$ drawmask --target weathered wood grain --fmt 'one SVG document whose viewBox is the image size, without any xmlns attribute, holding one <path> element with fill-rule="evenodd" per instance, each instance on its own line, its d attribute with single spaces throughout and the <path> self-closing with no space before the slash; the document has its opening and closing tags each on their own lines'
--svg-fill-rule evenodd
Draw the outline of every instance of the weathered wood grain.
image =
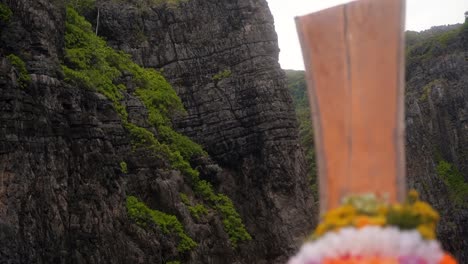
<svg viewBox="0 0 468 264">
<path fill-rule="evenodd" d="M 300 37 L 305 63 L 309 97 L 311 101 L 312 116 L 314 124 L 315 142 L 318 160 L 321 211 L 336 207 L 345 195 L 371 192 L 388 197 L 390 201 L 402 200 L 405 190 L 404 125 L 403 119 L 404 73 L 404 41 L 403 37 L 404 19 L 404 0 L 361 0 L 296 18 L 297 27 Z"/>
</svg>

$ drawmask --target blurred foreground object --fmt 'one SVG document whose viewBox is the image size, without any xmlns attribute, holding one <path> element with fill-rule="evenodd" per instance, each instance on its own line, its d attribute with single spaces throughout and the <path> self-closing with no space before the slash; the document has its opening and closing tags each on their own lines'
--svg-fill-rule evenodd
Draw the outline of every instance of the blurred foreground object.
<svg viewBox="0 0 468 264">
<path fill-rule="evenodd" d="M 303 51 L 314 130 L 319 173 L 320 207 L 323 218 L 308 242 L 304 244 L 300 252 L 290 260 L 290 264 L 346 263 L 383 263 L 420 264 L 457 263 L 454 259 L 443 252 L 439 242 L 435 238 L 435 228 L 440 216 L 430 205 L 421 201 L 415 191 L 411 191 L 406 199 L 404 141 L 404 0 L 361 0 L 300 17 L 296 21 Z"/>
<path fill-rule="evenodd" d="M 404 0 L 362 0 L 335 7 L 301 17 L 296 20 L 304 57 L 309 96 L 311 105 L 319 173 L 321 212 L 338 207 L 341 200 L 346 195 L 373 192 L 380 196 L 387 195 L 390 202 L 403 201 L 405 194 L 404 119 Z"/>
<path fill-rule="evenodd" d="M 327 212 L 307 242 L 302 247 L 299 253 L 289 261 L 289 264 L 351 263 L 356 264 L 436 264 L 457 263 L 452 257 L 444 252 L 436 238 L 435 233 L 436 225 L 439 220 L 439 214 L 428 204 L 419 200 L 417 192 L 413 190 L 408 195 L 404 203 L 389 204 L 371 194 L 346 197 L 341 206 Z"/>
</svg>

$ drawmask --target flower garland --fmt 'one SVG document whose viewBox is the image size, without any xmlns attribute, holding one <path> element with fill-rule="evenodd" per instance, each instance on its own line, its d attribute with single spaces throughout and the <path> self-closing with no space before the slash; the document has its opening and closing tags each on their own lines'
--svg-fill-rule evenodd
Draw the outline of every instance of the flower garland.
<svg viewBox="0 0 468 264">
<path fill-rule="evenodd" d="M 390 205 L 372 195 L 352 196 L 344 199 L 342 206 L 332 210 L 325 214 L 322 221 L 311 236 L 308 242 L 303 245 L 298 254 L 289 260 L 288 264 L 433 264 L 457 264 L 456 260 L 442 250 L 440 243 L 436 240 L 435 229 L 440 217 L 438 213 L 428 204 L 419 200 L 419 194 L 414 190 L 409 192 L 407 199 L 403 204 Z"/>
</svg>

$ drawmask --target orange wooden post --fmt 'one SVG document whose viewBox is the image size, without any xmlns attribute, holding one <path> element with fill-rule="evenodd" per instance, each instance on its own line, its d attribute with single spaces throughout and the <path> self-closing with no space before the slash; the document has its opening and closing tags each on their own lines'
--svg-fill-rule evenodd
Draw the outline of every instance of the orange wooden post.
<svg viewBox="0 0 468 264">
<path fill-rule="evenodd" d="M 296 18 L 296 22 L 303 51 L 314 128 L 316 149 L 318 160 L 321 212 L 337 207 L 344 196 L 351 194 L 373 193 L 388 197 L 390 202 L 401 201 L 405 194 L 404 117 L 404 0 L 361 0 Z"/>
</svg>

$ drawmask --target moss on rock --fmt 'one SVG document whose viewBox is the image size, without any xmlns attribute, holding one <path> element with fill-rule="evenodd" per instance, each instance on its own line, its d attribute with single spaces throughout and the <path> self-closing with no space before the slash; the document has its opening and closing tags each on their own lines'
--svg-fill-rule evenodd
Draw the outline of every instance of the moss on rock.
<svg viewBox="0 0 468 264">
<path fill-rule="evenodd" d="M 189 251 L 197 246 L 197 243 L 185 233 L 182 225 L 176 216 L 167 214 L 157 210 L 150 209 L 147 205 L 140 201 L 135 196 L 128 196 L 126 202 L 127 212 L 130 218 L 134 220 L 139 226 L 143 227 L 147 227 L 148 224 L 155 224 L 161 229 L 164 234 L 174 233 L 179 236 L 179 242 L 177 248 L 179 252 Z"/>
<path fill-rule="evenodd" d="M 31 80 L 31 78 L 27 70 L 25 62 L 19 57 L 13 54 L 6 56 L 14 68 L 15 67 L 18 72 L 18 80 L 20 87 L 25 88 L 30 84 Z"/>
</svg>

